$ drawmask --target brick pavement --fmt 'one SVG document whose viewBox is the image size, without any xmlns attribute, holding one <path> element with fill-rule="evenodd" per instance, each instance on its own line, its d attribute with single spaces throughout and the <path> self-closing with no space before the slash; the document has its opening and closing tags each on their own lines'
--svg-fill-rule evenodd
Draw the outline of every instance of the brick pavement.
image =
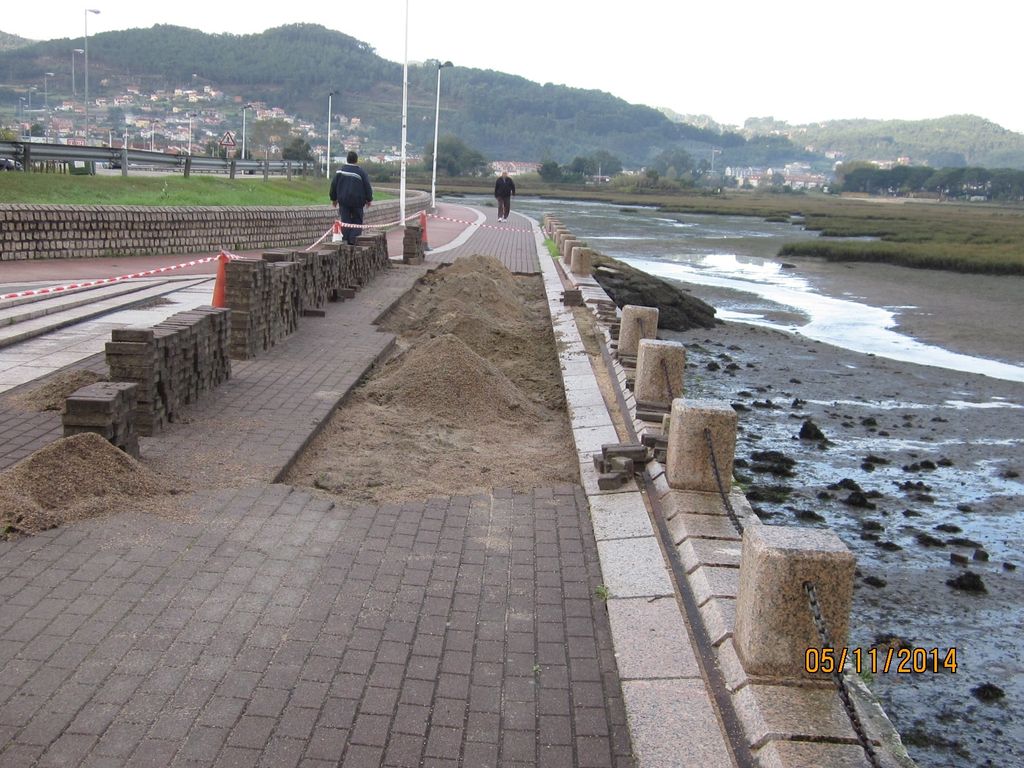
<svg viewBox="0 0 1024 768">
<path fill-rule="evenodd" d="M 518 274 L 536 274 L 540 272 L 531 220 L 513 213 L 510 222 L 497 222 L 497 208 L 472 209 L 486 214 L 486 222 L 481 225 L 466 242 L 457 247 L 436 253 L 427 251 L 426 260 L 450 263 L 459 257 L 480 254 L 497 257 L 512 272 Z M 465 212 L 470 209 L 463 206 L 446 206 L 442 213 L 454 217 L 465 218 Z"/>
<path fill-rule="evenodd" d="M 490 496 L 436 498 L 414 503 L 344 508 L 281 484 L 211 493 L 197 519 L 185 523 L 132 514 L 81 523 L 0 546 L 0 766 L 297 766 L 629 766 L 632 758 L 604 603 L 593 596 L 601 578 L 585 495 L 570 486 L 517 494 L 496 489 Z"/>
<path fill-rule="evenodd" d="M 632 766 L 633 759 L 605 604 L 595 595 L 602 577 L 585 494 L 573 485 L 518 494 L 498 489 L 486 496 L 427 499 L 417 503 L 348 507 L 272 481 L 391 340 L 371 323 L 425 268 L 401 267 L 376 278 L 355 300 L 330 307 L 326 319 L 305 318 L 298 333 L 258 359 L 236 364 L 233 378 L 158 438 L 145 441 L 144 454 L 156 466 L 190 465 L 189 476 L 199 491 L 185 502 L 201 510 L 191 518 L 173 520 L 130 512 L 0 544 L 0 766 L 179 766 Z M 488 241 L 511 254 L 508 232 L 478 230 L 465 246 L 479 254 Z"/>
</svg>

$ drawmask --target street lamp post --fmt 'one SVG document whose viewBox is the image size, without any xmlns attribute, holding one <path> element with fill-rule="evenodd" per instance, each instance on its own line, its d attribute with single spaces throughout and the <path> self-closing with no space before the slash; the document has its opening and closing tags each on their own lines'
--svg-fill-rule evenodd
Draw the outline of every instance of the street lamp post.
<svg viewBox="0 0 1024 768">
<path fill-rule="evenodd" d="M 84 17 L 85 21 L 84 28 L 84 43 L 83 52 L 85 75 L 85 141 L 87 146 L 89 141 L 89 80 L 88 57 L 88 16 L 90 13 L 95 14 L 99 14 L 100 10 L 87 8 L 84 12 Z"/>
<path fill-rule="evenodd" d="M 151 152 L 155 151 L 155 125 L 161 121 L 157 119 L 150 119 L 151 132 L 151 146 L 150 150 Z"/>
<path fill-rule="evenodd" d="M 75 59 L 75 54 L 84 54 L 84 49 L 77 48 L 72 50 L 72 66 L 71 70 L 72 76 L 73 98 L 77 96 L 76 80 Z"/>
<path fill-rule="evenodd" d="M 253 104 L 246 104 L 243 108 L 243 121 L 242 144 L 242 151 L 241 158 L 244 162 L 246 158 L 246 114 L 248 110 L 253 108 Z"/>
<path fill-rule="evenodd" d="M 431 209 L 436 210 L 436 187 L 439 121 L 440 86 L 441 78 L 441 69 L 454 66 L 450 60 L 443 63 L 438 62 L 437 69 L 437 90 L 435 114 L 435 124 L 432 166 L 431 201 Z"/>
<path fill-rule="evenodd" d="M 197 114 L 190 112 L 188 115 L 188 129 L 189 133 L 188 144 L 188 155 L 191 156 L 192 155 L 193 127 L 192 123 L 193 119 Z"/>
<path fill-rule="evenodd" d="M 55 73 L 51 72 L 45 72 L 44 75 L 44 106 L 48 111 L 48 79 L 55 76 Z"/>
<path fill-rule="evenodd" d="M 405 36 L 403 70 L 403 93 L 400 161 L 400 221 L 404 227 L 406 212 L 406 167 L 407 135 L 408 101 L 408 31 L 409 1 L 405 1 Z"/>
<path fill-rule="evenodd" d="M 326 170 L 325 175 L 330 179 L 331 147 L 331 139 L 332 117 L 333 113 L 332 108 L 332 98 L 337 92 L 333 90 L 329 92 L 328 107 L 327 130 L 327 147 Z"/>
</svg>

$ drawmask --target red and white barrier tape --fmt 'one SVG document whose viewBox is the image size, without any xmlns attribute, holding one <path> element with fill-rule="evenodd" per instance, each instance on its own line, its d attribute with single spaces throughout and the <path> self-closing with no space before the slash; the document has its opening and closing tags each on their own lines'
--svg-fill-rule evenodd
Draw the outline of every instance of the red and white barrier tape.
<svg viewBox="0 0 1024 768">
<path fill-rule="evenodd" d="M 217 260 L 223 255 L 232 260 L 244 258 L 223 249 L 216 255 L 168 266 L 113 277 L 30 290 L 0 295 L 0 301 L 35 296 L 56 294 L 85 288 L 96 287 L 132 279 L 147 277 L 207 263 Z M 304 250 L 311 251 L 322 243 L 327 237 L 344 228 L 367 229 L 383 229 L 400 225 L 407 221 L 419 217 L 419 211 L 403 219 L 385 224 L 350 224 L 337 221 L 316 241 Z M 472 226 L 475 222 L 431 214 L 426 214 L 429 218 Z M 511 227 L 503 227 L 481 223 L 480 227 L 512 232 L 527 232 L 532 231 Z"/>
<path fill-rule="evenodd" d="M 21 298 L 42 295 L 58 294 L 79 289 L 101 286 L 127 280 L 147 277 L 207 263 L 217 260 L 222 254 L 228 258 L 233 260 L 242 258 L 234 254 L 223 250 L 216 255 L 168 266 L 112 277 L 48 287 L 0 295 L 0 300 Z"/>
<path fill-rule="evenodd" d="M 531 232 L 533 229 L 524 229 L 506 226 L 499 226 L 485 223 L 480 225 L 481 228 L 493 229 L 501 231 L 514 232 Z M 428 217 L 444 221 L 469 225 L 476 224 L 474 222 L 448 217 L 442 216 L 435 214 L 427 214 Z"/>
</svg>

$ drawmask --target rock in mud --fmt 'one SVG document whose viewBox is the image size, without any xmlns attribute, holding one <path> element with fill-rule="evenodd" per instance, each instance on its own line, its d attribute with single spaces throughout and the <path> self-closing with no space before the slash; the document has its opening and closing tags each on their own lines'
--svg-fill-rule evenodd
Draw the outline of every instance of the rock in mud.
<svg viewBox="0 0 1024 768">
<path fill-rule="evenodd" d="M 795 517 L 801 521 L 814 522 L 824 522 L 825 518 L 821 515 L 811 510 L 806 510 L 800 509 L 795 512 Z"/>
<path fill-rule="evenodd" d="M 886 586 L 887 582 L 883 579 L 876 576 L 870 575 L 863 578 L 863 582 L 869 586 L 876 588 L 881 588 Z"/>
<path fill-rule="evenodd" d="M 601 254 L 594 254 L 593 259 L 593 276 L 620 308 L 626 305 L 653 306 L 659 308 L 659 327 L 670 330 L 681 331 L 697 328 L 711 328 L 722 322 L 715 317 L 715 308 L 668 281 L 647 274 L 625 263 Z"/>
<path fill-rule="evenodd" d="M 976 573 L 972 571 L 965 571 L 956 577 L 947 580 L 946 584 L 954 589 L 979 594 L 988 592 L 981 577 Z"/>
<path fill-rule="evenodd" d="M 971 689 L 971 694 L 980 701 L 987 703 L 997 701 L 1005 697 L 1005 691 L 997 685 L 986 682 Z"/>
<path fill-rule="evenodd" d="M 791 477 L 795 474 L 791 469 L 797 464 L 795 460 L 776 450 L 756 451 L 751 454 L 752 463 L 750 467 L 751 471 L 759 473 L 768 473 L 783 477 Z"/>
<path fill-rule="evenodd" d="M 898 544 L 894 542 L 890 541 L 877 541 L 875 544 L 877 547 L 886 551 L 901 551 L 903 548 Z"/>
<path fill-rule="evenodd" d="M 857 482 L 849 478 L 844 478 L 836 483 L 826 486 L 830 490 L 838 490 L 843 489 L 851 491 L 863 493 L 863 490 Z"/>
<path fill-rule="evenodd" d="M 884 633 L 876 636 L 873 643 L 873 647 L 884 649 L 893 648 L 894 650 L 909 649 L 915 648 L 913 641 L 902 637 L 894 633 Z"/>
<path fill-rule="evenodd" d="M 792 488 L 785 485 L 773 485 L 769 486 L 753 485 L 746 494 L 748 501 L 755 502 L 759 502 L 780 503 L 786 500 L 792 492 Z"/>
<path fill-rule="evenodd" d="M 917 542 L 923 546 L 928 547 L 941 547 L 945 546 L 945 542 L 925 532 L 920 532 L 915 537 Z"/>
<path fill-rule="evenodd" d="M 852 491 L 846 498 L 841 500 L 843 504 L 857 508 L 870 509 L 876 509 L 876 505 L 869 501 L 867 497 L 864 493 L 857 491 Z"/>
<path fill-rule="evenodd" d="M 802 425 L 799 434 L 800 440 L 823 441 L 827 441 L 826 437 L 820 428 L 811 420 L 807 418 Z"/>
</svg>

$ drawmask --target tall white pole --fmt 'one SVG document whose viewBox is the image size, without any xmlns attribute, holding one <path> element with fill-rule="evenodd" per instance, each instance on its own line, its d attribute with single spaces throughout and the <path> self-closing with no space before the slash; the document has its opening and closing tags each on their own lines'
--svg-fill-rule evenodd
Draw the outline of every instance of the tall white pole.
<svg viewBox="0 0 1024 768">
<path fill-rule="evenodd" d="M 436 185 L 438 144 L 439 136 L 439 113 L 441 70 L 446 67 L 452 66 L 452 63 L 449 61 L 442 64 L 438 61 L 437 70 L 437 81 L 434 142 L 433 147 L 431 195 L 431 210 L 436 209 Z"/>
<path fill-rule="evenodd" d="M 246 157 L 246 115 L 249 105 L 243 106 L 243 123 L 242 142 L 242 146 L 241 159 L 244 161 Z"/>
<path fill-rule="evenodd" d="M 85 137 L 86 145 L 88 145 L 89 135 L 89 79 L 88 56 L 88 17 L 89 13 L 98 14 L 101 12 L 96 9 L 85 9 L 84 16 L 85 21 L 84 28 L 84 46 L 83 51 L 85 75 Z"/>
<path fill-rule="evenodd" d="M 192 141 L 193 135 L 192 126 L 193 114 L 189 112 L 188 117 L 189 132 L 188 147 L 188 155 L 191 156 L 192 154 Z"/>
<path fill-rule="evenodd" d="M 332 106 L 332 99 L 334 94 L 334 90 L 329 93 L 328 107 L 327 124 L 327 154 L 325 175 L 330 179 L 331 147 Z"/>
<path fill-rule="evenodd" d="M 431 203 L 431 211 L 436 210 L 436 186 L 439 122 L 440 87 L 442 66 L 438 62 L 437 71 L 436 102 L 435 113 L 435 126 L 432 159 Z"/>
<path fill-rule="evenodd" d="M 405 48 L 403 68 L 403 95 L 401 141 L 400 164 L 400 216 L 402 224 L 404 225 L 406 214 L 406 155 L 407 131 L 408 73 L 408 12 L 409 4 L 406 0 L 405 7 Z"/>
</svg>

